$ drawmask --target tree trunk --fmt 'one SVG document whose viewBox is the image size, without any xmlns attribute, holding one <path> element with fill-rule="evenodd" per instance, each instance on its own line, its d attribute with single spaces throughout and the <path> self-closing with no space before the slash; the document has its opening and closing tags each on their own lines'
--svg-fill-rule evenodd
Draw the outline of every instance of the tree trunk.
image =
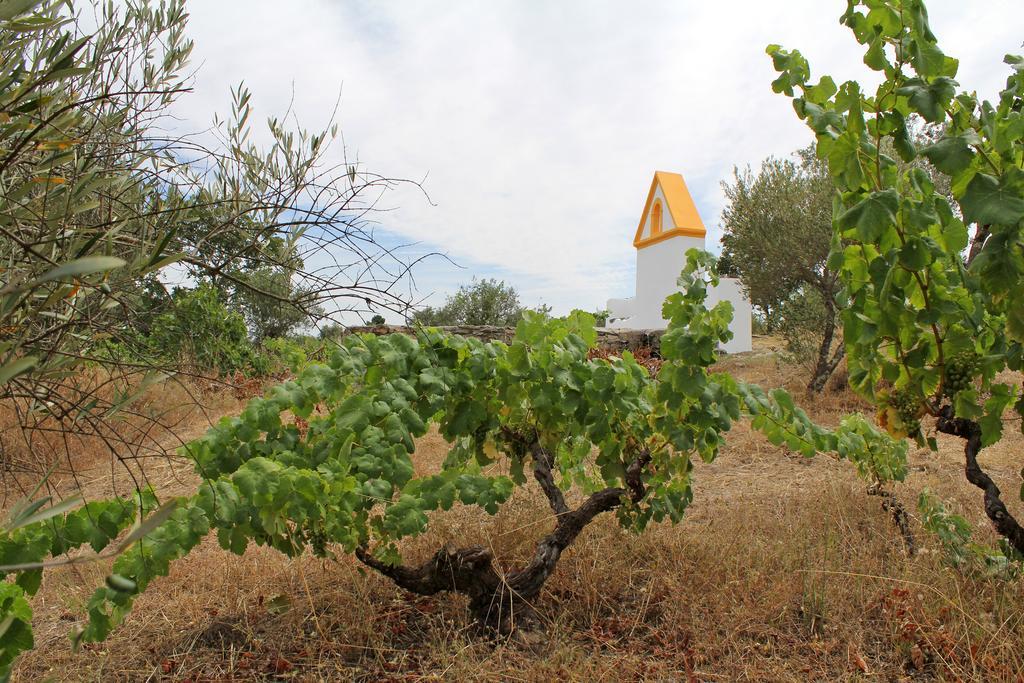
<svg viewBox="0 0 1024 683">
<path fill-rule="evenodd" d="M 637 503 L 646 492 L 640 476 L 652 457 L 645 451 L 631 463 L 626 472 L 627 488 L 608 488 L 592 494 L 577 509 L 570 509 L 552 477 L 550 453 L 534 442 L 530 449 L 534 462 L 534 474 L 557 518 L 555 529 L 539 541 L 532 560 L 522 569 L 504 573 L 494 568 L 492 552 L 480 545 L 460 549 L 442 548 L 428 561 L 417 567 L 385 564 L 377 560 L 364 548 L 357 549 L 356 555 L 363 563 L 390 578 L 401 588 L 422 595 L 432 595 L 446 590 L 466 594 L 470 599 L 469 609 L 481 627 L 502 635 L 508 635 L 517 629 L 528 628 L 536 625 L 536 614 L 533 603 L 556 566 L 561 554 L 596 516 L 619 507 L 625 495 Z"/>
<path fill-rule="evenodd" d="M 990 234 L 990 226 L 986 224 L 982 225 L 978 225 L 976 231 L 974 238 L 973 238 L 965 265 L 969 268 L 973 261 L 981 251 Z"/>
<path fill-rule="evenodd" d="M 830 294 L 823 293 L 824 304 L 827 310 L 826 323 L 823 330 L 823 335 L 813 373 L 807 387 L 808 394 L 821 393 L 827 381 L 845 355 L 845 348 L 841 343 L 833 354 L 831 348 L 834 340 L 836 311 L 834 302 Z"/>
</svg>

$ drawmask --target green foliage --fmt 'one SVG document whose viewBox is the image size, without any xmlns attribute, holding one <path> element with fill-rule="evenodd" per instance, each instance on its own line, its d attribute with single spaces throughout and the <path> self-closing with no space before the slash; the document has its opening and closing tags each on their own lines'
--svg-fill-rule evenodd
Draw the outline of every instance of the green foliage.
<svg viewBox="0 0 1024 683">
<path fill-rule="evenodd" d="M 970 523 L 961 516 L 948 512 L 942 502 L 937 499 L 927 491 L 922 491 L 918 499 L 918 510 L 921 516 L 922 526 L 936 537 L 943 550 L 946 559 L 952 566 L 1006 579 L 1019 577 L 1022 556 L 1002 539 L 997 550 L 972 541 L 972 529 Z"/>
<path fill-rule="evenodd" d="M 841 193 L 837 207 L 837 233 L 830 264 L 841 272 L 849 305 L 844 315 L 853 386 L 872 399 L 885 382 L 913 387 L 923 396 L 938 395 L 946 358 L 968 350 L 989 358 L 982 371 L 987 384 L 1001 367 L 1019 366 L 1019 342 L 1014 339 L 1006 314 L 1009 294 L 1018 293 L 1019 217 L 1000 208 L 1013 205 L 1006 193 L 982 194 L 967 191 L 993 181 L 1006 186 L 1019 173 L 1021 136 L 1010 126 L 999 141 L 986 140 L 987 128 L 998 126 L 1001 117 L 1020 118 L 1012 111 L 1021 76 L 1017 70 L 997 107 L 981 106 L 971 94 L 954 97 L 950 76 L 955 75 L 956 61 L 944 57 L 926 64 L 933 72 L 908 77 L 904 71 L 917 65 L 917 60 L 891 62 L 884 56 L 873 62 L 886 78 L 874 97 L 862 93 L 854 81 L 829 90 L 809 85 L 806 63 L 799 55 L 773 47 L 769 49 L 782 73 L 776 89 L 800 88 L 804 94 L 793 103 L 818 135 L 818 155 L 826 160 Z M 954 211 L 946 197 L 936 193 L 928 176 L 916 167 L 899 174 L 897 163 L 881 153 L 881 139 L 903 140 L 906 118 L 913 113 L 948 123 L 944 138 L 927 150 L 940 169 L 956 170 L 951 182 L 960 210 Z M 926 48 L 941 56 L 921 12 L 912 12 L 893 31 L 879 23 L 878 13 L 860 14 L 853 7 L 843 16 L 863 44 L 871 46 L 904 40 L 915 49 Z M 1005 225 L 987 224 L 1003 239 L 987 243 L 977 260 L 966 269 L 961 253 L 967 243 L 967 225 L 956 216 L 975 217 L 982 206 L 987 217 L 1016 221 Z M 991 278 L 994 261 L 1010 278 Z M 971 147 L 957 145 L 956 138 L 975 140 Z M 949 150 L 956 148 L 962 158 L 954 163 Z M 996 180 L 985 171 L 998 171 L 1003 180 Z"/>
<path fill-rule="evenodd" d="M 722 183 L 728 204 L 722 214 L 723 232 L 723 259 L 742 281 L 753 305 L 758 308 L 773 322 L 777 319 L 779 308 L 801 289 L 812 287 L 831 299 L 838 288 L 836 275 L 826 267 L 832 232 L 832 197 L 834 190 L 826 169 L 813 155 L 813 149 L 795 153 L 795 160 L 773 158 L 765 159 L 756 175 L 748 168 L 743 171 L 735 168 L 732 183 Z"/>
<path fill-rule="evenodd" d="M 305 323 L 312 317 L 321 313 L 319 306 L 306 302 L 305 309 L 295 302 L 305 300 L 307 293 L 293 283 L 293 272 L 286 269 L 268 266 L 260 266 L 244 272 L 246 286 L 236 286 L 230 299 L 233 306 L 241 311 L 253 339 L 258 343 L 265 339 L 286 336 Z"/>
<path fill-rule="evenodd" d="M 411 319 L 411 323 L 427 326 L 482 325 L 514 327 L 522 316 L 525 309 L 520 303 L 516 290 L 502 281 L 488 278 L 480 280 L 474 279 L 471 284 L 461 286 L 456 293 L 447 297 L 443 306 L 437 309 L 426 307 L 415 313 Z"/>
<path fill-rule="evenodd" d="M 311 360 L 318 360 L 322 361 L 326 359 L 325 345 L 320 341 L 310 337 L 300 337 L 296 338 L 281 338 L 269 339 L 264 342 L 263 348 L 270 361 L 270 369 L 265 374 L 275 374 L 283 369 L 287 369 L 294 373 L 299 373 Z"/>
<path fill-rule="evenodd" d="M 245 321 L 241 314 L 229 310 L 221 300 L 217 289 L 207 283 L 192 289 L 178 289 L 171 295 L 171 308 L 154 319 L 148 342 L 156 355 L 172 365 L 182 361 L 196 365 L 201 369 L 212 369 L 226 374 L 252 365 L 255 351 L 248 337 Z"/>
<path fill-rule="evenodd" d="M 207 275 L 195 268 L 191 269 L 201 281 L 210 283 L 217 287 L 223 299 L 243 315 L 251 336 L 257 344 L 268 338 L 285 337 L 312 318 L 321 316 L 323 311 L 312 288 L 298 284 L 297 279 L 304 266 L 303 260 L 279 237 L 265 234 L 268 230 L 257 225 L 251 220 L 246 220 L 244 230 L 236 229 L 227 234 L 218 234 L 212 245 L 210 240 L 203 241 L 206 248 L 213 249 L 217 258 L 235 264 L 226 268 L 226 274 Z M 208 229 L 208 224 L 192 225 L 192 229 Z M 216 221 L 215 215 L 206 217 L 205 221 Z"/>
<path fill-rule="evenodd" d="M 320 327 L 318 331 L 318 335 L 321 340 L 340 340 L 345 334 L 345 326 L 335 323 L 329 323 Z"/>
<path fill-rule="evenodd" d="M 837 317 L 834 311 L 829 311 L 824 302 L 820 292 L 812 288 L 803 287 L 795 291 L 772 311 L 771 320 L 774 333 L 781 335 L 785 342 L 786 352 L 793 362 L 812 368 L 819 354 L 824 335 L 825 324 L 836 328 Z M 834 352 L 830 347 L 829 352 Z"/>
<path fill-rule="evenodd" d="M 907 444 L 903 441 L 897 441 L 880 432 L 860 415 L 847 416 L 833 432 L 813 423 L 804 411 L 797 407 L 787 392 L 777 389 L 766 395 L 758 386 L 741 384 L 740 391 L 747 413 L 753 417 L 752 426 L 766 436 L 771 443 L 784 446 L 807 457 L 823 452 L 831 452 L 840 458 L 850 460 L 856 467 L 860 476 L 869 482 L 903 481 L 907 472 Z"/>
<path fill-rule="evenodd" d="M 155 507 L 155 498 L 146 491 L 134 500 L 119 499 L 92 502 L 82 505 L 80 500 L 73 499 L 48 506 L 49 498 L 33 501 L 26 499 L 15 504 L 7 519 L 0 527 L 0 574 L 15 574 L 15 580 L 0 581 L 0 680 L 8 680 L 13 662 L 18 654 L 34 646 L 31 627 L 32 611 L 27 599 L 39 590 L 45 566 L 69 563 L 73 560 L 47 561 L 88 544 L 96 554 L 102 552 L 138 517 Z M 92 559 L 86 556 L 77 558 L 78 562 Z"/>
<path fill-rule="evenodd" d="M 835 192 L 825 166 L 816 159 L 811 148 L 796 153 L 796 161 L 770 158 L 763 162 L 757 174 L 735 168 L 733 183 L 722 183 L 729 205 L 723 211 L 723 256 L 728 266 L 740 279 L 767 332 L 782 331 L 790 353 L 798 362 L 810 364 L 811 369 L 811 388 L 819 391 L 841 359 L 842 348 L 833 349 L 837 320 L 836 294 L 839 288 L 837 273 L 827 266 L 832 232 L 832 197 Z"/>
<path fill-rule="evenodd" d="M 321 557 L 368 547 L 381 562 L 399 562 L 399 540 L 423 533 L 433 512 L 458 504 L 475 506 L 492 515 L 527 478 L 525 468 L 535 446 L 551 453 L 555 484 L 562 489 L 625 491 L 627 469 L 647 454 L 650 462 L 639 474 L 645 494 L 636 499 L 622 497 L 617 514 L 622 527 L 639 531 L 652 521 L 680 521 L 691 498 L 691 457 L 714 460 L 729 428 L 746 413 L 774 443 L 784 443 L 807 455 L 824 449 L 852 459 L 875 477 L 902 478 L 907 450 L 857 417 L 848 419 L 834 432 L 815 426 L 783 390 L 770 394 L 711 370 L 719 345 L 730 337 L 731 304 L 722 301 L 709 311 L 704 304 L 709 287 L 717 281 L 711 255 L 691 250 L 678 292 L 665 300 L 664 313 L 671 323 L 661 341 L 665 363 L 655 379 L 626 351 L 621 358 L 588 359 L 597 338 L 594 316 L 578 311 L 558 320 L 529 310 L 523 313 L 510 344 L 457 337 L 426 327 L 413 336 L 350 335 L 342 339 L 325 364 L 307 363 L 289 380 L 249 403 L 239 416 L 227 418 L 185 448 L 203 481 L 195 495 L 183 498 L 167 521 L 116 560 L 113 573 L 131 583 L 100 586 L 89 603 L 90 621 L 81 638 L 99 641 L 127 614 L 136 595 L 214 530 L 221 546 L 241 555 L 252 542 L 294 556 L 308 550 Z M 417 441 L 432 423 L 452 447 L 439 473 L 416 477 L 413 461 Z M 308 422 L 303 430 L 282 418 L 288 412 Z"/>
<path fill-rule="evenodd" d="M 3 615 L 3 620 L 0 624 L 0 680 L 5 681 L 9 680 L 13 662 L 20 653 L 30 649 L 35 645 L 31 627 L 32 611 L 24 592 L 19 586 L 6 582 L 0 582 L 0 615 Z"/>
<path fill-rule="evenodd" d="M 926 439 L 920 419 L 935 415 L 937 428 L 967 437 L 966 429 L 974 424 L 981 430 L 981 447 L 1001 439 L 1005 410 L 1024 411 L 1016 386 L 1003 380 L 1002 371 L 1022 369 L 1024 333 L 1020 302 L 1024 292 L 1024 58 L 1007 55 L 1009 77 L 995 102 L 982 101 L 973 93 L 959 91 L 955 78 L 959 63 L 939 49 L 922 0 L 851 0 L 841 20 L 865 49 L 864 63 L 878 73 L 881 83 L 871 91 L 852 80 L 837 86 L 828 75 L 813 83 L 809 65 L 800 53 L 772 45 L 767 50 L 779 75 L 772 88 L 793 98 L 794 110 L 816 134 L 816 155 L 826 165 L 837 192 L 834 207 L 835 228 L 827 267 L 840 274 L 842 290 L 839 296 L 851 387 L 878 406 L 882 423 L 894 436 L 912 436 L 935 449 L 935 439 Z M 915 116 L 935 126 L 926 140 L 916 140 L 909 130 Z M 968 441 L 968 459 L 976 456 L 977 446 Z M 953 424 L 949 412 L 967 422 Z"/>
<path fill-rule="evenodd" d="M 183 0 L 121 3 L 89 2 L 91 21 L 77 21 L 83 4 L 57 0 L 21 0 L 4 3 L 0 17 L 0 257 L 0 399 L 24 401 L 20 427 L 27 432 L 56 405 L 56 418 L 79 426 L 98 425 L 115 413 L 101 395 L 83 388 L 75 371 L 85 364 L 97 365 L 125 386 L 156 365 L 164 366 L 173 345 L 165 318 L 156 348 L 146 343 L 154 321 L 171 304 L 157 278 L 172 263 L 228 294 L 258 339 L 293 331 L 304 315 L 316 313 L 327 289 L 337 302 L 352 297 L 354 273 L 373 285 L 360 284 L 356 305 L 399 305 L 387 286 L 394 253 L 379 246 L 358 220 L 339 217 L 371 210 L 360 198 L 387 180 L 366 175 L 360 167 L 324 166 L 336 127 L 320 132 L 289 129 L 275 119 L 268 120 L 269 145 L 264 149 L 252 143 L 250 94 L 241 86 L 233 92 L 231 116 L 216 120 L 210 148 L 186 131 L 169 139 L 161 122 L 179 95 L 188 90 L 187 64 L 193 46 L 184 33 L 188 16 Z M 336 256 L 333 268 L 306 271 L 301 256 L 326 251 Z M 216 366 L 235 366 L 234 349 L 216 349 Z M 204 344 L 191 334 L 181 342 L 200 352 Z"/>
<path fill-rule="evenodd" d="M 65 15 L 66 3 L 48 0 L 8 3 L 0 17 L 0 106 L 0 167 L 5 171 L 0 206 L 0 259 L 5 264 L 0 280 L 0 368 L 23 369 L 26 357 L 34 359 L 30 375 L 0 371 L 9 380 L 0 385 L 4 397 L 14 395 L 41 398 L 61 385 L 61 379 L 123 321 L 127 289 L 172 259 L 158 231 L 159 221 L 139 221 L 140 215 L 153 212 L 162 192 L 152 173 L 138 170 L 152 163 L 158 167 L 160 154 L 141 143 L 138 124 L 148 116 L 141 112 L 159 106 L 180 83 L 179 73 L 192 48 L 179 31 L 184 15 L 180 4 L 171 2 L 158 12 L 149 6 L 134 6 L 112 17 L 112 8 L 98 13 L 99 26 L 93 36 L 80 35 Z M 124 81 L 112 95 L 108 69 L 113 68 Z M 138 50 L 149 53 L 145 69 L 127 67 L 140 58 Z"/>
</svg>

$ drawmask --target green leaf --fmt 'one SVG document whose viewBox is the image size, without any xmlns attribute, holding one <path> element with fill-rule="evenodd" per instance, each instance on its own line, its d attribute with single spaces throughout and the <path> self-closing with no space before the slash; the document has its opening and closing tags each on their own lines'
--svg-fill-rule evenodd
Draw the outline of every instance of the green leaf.
<svg viewBox="0 0 1024 683">
<path fill-rule="evenodd" d="M 875 242 L 884 232 L 888 228 L 895 224 L 895 216 L 899 203 L 899 197 L 895 190 L 890 189 L 873 193 L 838 216 L 837 220 L 839 227 L 843 230 L 856 229 L 856 233 L 859 240 L 865 242 Z"/>
<path fill-rule="evenodd" d="M 167 266 L 182 260 L 186 255 L 182 253 L 176 253 L 163 256 L 163 257 L 146 265 L 144 269 L 139 272 L 140 276 L 156 272 Z"/>
<path fill-rule="evenodd" d="M 111 270 L 123 267 L 127 263 L 119 258 L 108 256 L 86 256 L 61 265 L 47 272 L 33 282 L 29 287 L 33 287 L 51 281 L 74 277 L 78 277 Z"/>
<path fill-rule="evenodd" d="M 10 666 L 19 653 L 31 649 L 34 644 L 31 626 L 32 611 L 23 591 L 19 586 L 8 582 L 0 582 L 0 677 L 7 678 L 10 674 Z"/>
<path fill-rule="evenodd" d="M 977 391 L 973 389 L 970 389 L 957 393 L 954 402 L 954 407 L 956 416 L 971 420 L 977 419 L 983 415 L 983 409 L 977 404 Z"/>
<path fill-rule="evenodd" d="M 1006 327 L 1007 335 L 1012 339 L 1019 342 L 1024 342 L 1024 306 L 1012 306 L 1007 310 L 1006 317 Z"/>
<path fill-rule="evenodd" d="M 969 166 L 974 157 L 974 153 L 964 136 L 952 136 L 943 138 L 937 142 L 922 149 L 921 153 L 940 171 L 948 175 L 953 175 L 961 171 Z"/>
<path fill-rule="evenodd" d="M 915 69 L 921 76 L 930 77 L 948 75 L 946 65 L 947 58 L 934 42 L 915 40 L 911 49 L 911 62 Z"/>
<path fill-rule="evenodd" d="M 42 0 L 4 0 L 0 5 L 0 21 L 8 21 L 26 14 L 44 1 Z"/>
<path fill-rule="evenodd" d="M 810 102 L 820 105 L 826 102 L 837 93 L 837 88 L 834 81 L 831 77 L 826 75 L 821 78 L 817 85 L 808 87 L 805 91 L 805 98 Z"/>
<path fill-rule="evenodd" d="M 16 529 L 49 519 L 65 513 L 78 507 L 82 504 L 83 500 L 80 495 L 65 500 L 41 511 L 37 511 L 48 499 L 41 501 L 37 501 L 36 505 L 26 509 L 23 513 L 6 525 L 6 530 L 8 533 Z"/>
<path fill-rule="evenodd" d="M 915 236 L 908 239 L 906 244 L 900 249 L 899 256 L 899 260 L 902 265 L 909 270 L 914 271 L 920 270 L 927 266 L 931 261 L 931 256 L 929 248 L 921 238 Z"/>
<path fill-rule="evenodd" d="M 885 44 L 880 36 L 871 42 L 863 60 L 866 65 L 877 71 L 881 71 L 890 65 L 884 50 Z"/>
<path fill-rule="evenodd" d="M 38 365 L 39 359 L 34 356 L 26 356 L 7 363 L 0 368 L 0 386 L 2 386 L 14 378 L 30 371 Z"/>
<path fill-rule="evenodd" d="M 1005 177 L 1000 179 L 987 174 L 979 174 L 972 179 L 960 201 L 965 220 L 983 225 L 991 225 L 1014 226 L 1024 218 L 1024 197 L 1017 183 L 1010 184 Z"/>
<path fill-rule="evenodd" d="M 1005 384 L 994 384 L 991 388 L 991 395 L 985 402 L 984 406 L 985 414 L 977 421 L 982 430 L 982 447 L 987 447 L 999 441 L 1002 436 L 1003 424 L 1003 414 L 1014 400 L 1015 396 L 1014 388 Z"/>
<path fill-rule="evenodd" d="M 155 511 L 122 540 L 119 547 L 123 550 L 136 541 L 141 539 L 155 530 L 162 524 L 170 518 L 178 506 L 178 501 L 173 500 L 165 504 Z"/>
<path fill-rule="evenodd" d="M 906 96 L 912 108 L 924 118 L 928 123 L 937 123 L 945 117 L 944 109 L 955 94 L 955 88 L 956 82 L 946 77 L 939 77 L 928 83 L 918 78 L 908 80 L 904 86 L 897 89 L 897 94 Z"/>
</svg>

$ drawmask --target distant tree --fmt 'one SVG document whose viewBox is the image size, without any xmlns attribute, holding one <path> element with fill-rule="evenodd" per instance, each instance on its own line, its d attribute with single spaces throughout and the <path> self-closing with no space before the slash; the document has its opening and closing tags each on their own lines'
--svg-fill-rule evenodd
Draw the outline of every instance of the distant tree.
<svg viewBox="0 0 1024 683">
<path fill-rule="evenodd" d="M 495 279 L 486 279 L 478 280 L 474 278 L 471 284 L 461 286 L 456 293 L 447 297 L 444 305 L 439 308 L 426 307 L 414 313 L 411 319 L 411 323 L 429 326 L 464 325 L 487 325 L 511 327 L 516 325 L 525 309 L 520 303 L 518 294 L 513 287 Z M 541 313 L 549 313 L 549 307 L 542 307 Z"/>
<path fill-rule="evenodd" d="M 378 326 L 385 325 L 386 321 L 384 317 L 379 314 L 376 314 L 371 317 L 370 324 Z"/>
<path fill-rule="evenodd" d="M 595 318 L 595 324 L 599 327 L 603 327 L 607 325 L 609 315 L 609 311 L 606 309 L 600 309 L 593 312 L 592 314 Z"/>
<path fill-rule="evenodd" d="M 152 320 L 149 343 L 154 353 L 171 364 L 182 361 L 188 365 L 194 365 L 203 370 L 216 370 L 224 374 L 244 368 L 250 364 L 254 351 L 248 336 L 244 318 L 240 313 L 229 310 L 221 299 L 220 292 L 213 285 L 206 283 L 193 289 L 177 288 L 171 295 L 169 309 Z"/>
<path fill-rule="evenodd" d="M 258 343 L 270 338 L 287 336 L 312 317 L 319 317 L 323 310 L 316 302 L 316 294 L 294 283 L 294 269 L 271 265 L 257 267 L 245 272 L 246 286 L 231 287 L 230 303 L 243 314 L 252 338 Z"/>
<path fill-rule="evenodd" d="M 201 283 L 212 285 L 228 307 L 242 314 L 251 337 L 258 344 L 268 339 L 288 336 L 303 324 L 323 317 L 324 311 L 315 288 L 302 284 L 306 271 L 304 261 L 296 249 L 283 238 L 268 232 L 251 220 L 243 218 L 236 230 L 224 232 L 219 229 L 227 211 L 223 206 L 217 211 L 205 206 L 199 217 L 185 224 L 186 231 L 206 231 L 211 237 L 200 242 L 202 263 L 207 264 L 205 270 L 193 263 L 185 263 L 186 272 Z"/>
<path fill-rule="evenodd" d="M 796 153 L 795 160 L 772 158 L 765 160 L 757 174 L 735 168 L 733 183 L 722 183 L 729 203 L 723 213 L 723 257 L 729 269 L 739 276 L 754 306 L 759 310 L 768 332 L 783 330 L 793 354 L 811 361 L 812 370 L 808 391 L 819 392 L 843 357 L 844 349 L 836 334 L 838 281 L 836 274 L 827 267 L 832 235 L 832 198 L 834 190 L 826 170 L 808 148 Z"/>
<path fill-rule="evenodd" d="M 319 338 L 322 340 L 332 340 L 336 341 L 342 338 L 345 332 L 345 327 L 338 323 L 328 323 L 319 327 Z"/>
<path fill-rule="evenodd" d="M 731 254 L 724 250 L 719 257 L 717 264 L 719 275 L 725 277 L 739 277 L 739 273 L 734 262 Z"/>
</svg>

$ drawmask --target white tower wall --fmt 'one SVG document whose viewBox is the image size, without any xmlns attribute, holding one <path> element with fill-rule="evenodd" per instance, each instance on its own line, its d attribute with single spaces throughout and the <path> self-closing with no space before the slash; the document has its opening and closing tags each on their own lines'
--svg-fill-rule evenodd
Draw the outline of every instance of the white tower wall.
<svg viewBox="0 0 1024 683">
<path fill-rule="evenodd" d="M 626 329 L 664 329 L 668 322 L 662 318 L 661 310 L 665 298 L 680 289 L 676 281 L 686 262 L 686 253 L 690 248 L 705 249 L 705 231 L 703 223 L 681 175 L 658 171 L 655 176 L 634 242 L 636 248 L 636 297 L 608 300 L 609 322 L 611 327 Z M 740 281 L 730 278 L 722 278 L 719 285 L 708 292 L 707 306 L 712 307 L 721 301 L 730 301 L 733 306 L 733 320 L 730 326 L 734 338 L 722 347 L 726 352 L 733 353 L 751 350 L 752 315 L 750 303 L 744 295 Z M 654 217 L 657 212 L 660 217 L 660 230 L 656 229 Z"/>
<path fill-rule="evenodd" d="M 669 295 L 681 290 L 676 281 L 686 262 L 686 251 L 691 248 L 704 249 L 704 241 L 700 238 L 676 236 L 655 244 L 648 245 L 637 251 L 636 296 L 629 299 L 609 300 L 608 307 L 612 320 L 609 326 L 622 329 L 664 329 L 668 323 L 662 316 L 662 304 Z M 711 289 L 708 293 L 706 304 L 709 309 L 725 299 L 733 304 L 733 320 L 730 327 L 734 338 L 722 346 L 723 350 L 730 354 L 751 350 L 752 318 L 752 308 L 744 294 L 739 280 L 732 278 L 721 278 L 719 286 Z"/>
<path fill-rule="evenodd" d="M 642 328 L 660 328 L 666 326 L 661 314 L 662 304 L 665 298 L 678 289 L 677 280 L 686 260 L 686 251 L 691 248 L 704 249 L 703 239 L 693 237 L 677 236 L 637 250 L 636 285 L 636 292 L 633 316 L 635 320 L 631 320 L 631 327 Z"/>
<path fill-rule="evenodd" d="M 733 338 L 722 347 L 728 353 L 738 353 L 752 350 L 752 306 L 743 291 L 741 282 L 734 278 L 720 278 L 720 284 L 709 291 L 706 305 L 710 308 L 722 301 L 730 301 L 733 306 L 733 317 L 729 327 L 733 334 Z"/>
</svg>

